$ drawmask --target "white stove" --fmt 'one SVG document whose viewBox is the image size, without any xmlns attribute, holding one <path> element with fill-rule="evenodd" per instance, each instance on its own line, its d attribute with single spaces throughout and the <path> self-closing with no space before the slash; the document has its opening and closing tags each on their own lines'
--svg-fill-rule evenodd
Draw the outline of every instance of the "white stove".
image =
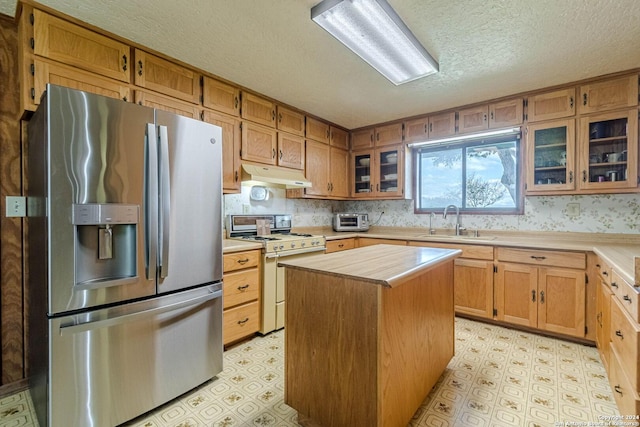
<svg viewBox="0 0 640 427">
<path fill-rule="evenodd" d="M 283 267 L 278 267 L 278 260 L 285 257 L 289 259 L 316 256 L 320 256 L 325 253 L 326 245 L 325 236 L 291 232 L 291 214 L 277 214 L 273 215 L 228 215 L 227 220 L 227 238 L 262 243 L 263 263 L 263 269 L 261 298 L 262 312 L 260 333 L 265 334 L 284 327 L 285 300 L 285 276 Z M 264 220 L 270 226 L 264 227 Z M 260 229 L 264 234 L 258 235 Z"/>
</svg>

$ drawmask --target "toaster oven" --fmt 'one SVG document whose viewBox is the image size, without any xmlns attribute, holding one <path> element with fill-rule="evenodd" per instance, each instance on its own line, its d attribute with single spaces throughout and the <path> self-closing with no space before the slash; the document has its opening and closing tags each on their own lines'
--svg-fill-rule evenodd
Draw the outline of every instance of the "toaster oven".
<svg viewBox="0 0 640 427">
<path fill-rule="evenodd" d="M 369 223 L 368 214 L 356 213 L 335 213 L 333 219 L 333 229 L 336 231 L 367 231 L 369 228 Z"/>
</svg>

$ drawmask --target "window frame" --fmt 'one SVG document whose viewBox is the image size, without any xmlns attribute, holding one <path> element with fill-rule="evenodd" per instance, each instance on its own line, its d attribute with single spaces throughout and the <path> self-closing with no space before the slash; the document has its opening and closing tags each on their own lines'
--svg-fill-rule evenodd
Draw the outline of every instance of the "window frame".
<svg viewBox="0 0 640 427">
<path fill-rule="evenodd" d="M 460 214 L 485 215 L 520 215 L 524 214 L 525 171 L 524 156 L 525 148 L 524 146 L 525 142 L 521 131 L 515 134 L 507 136 L 498 136 L 451 140 L 446 142 L 429 144 L 428 140 L 425 144 L 416 144 L 412 148 L 413 192 L 414 210 L 414 214 L 422 214 L 441 213 L 445 207 L 429 208 L 419 208 L 420 188 L 420 179 L 421 169 L 419 165 L 421 152 L 430 151 L 439 151 L 458 148 L 468 148 L 468 147 L 494 143 L 505 142 L 512 140 L 516 141 L 516 188 L 517 194 L 514 208 L 474 208 L 458 206 Z M 466 188 L 466 182 L 462 182 L 462 191 L 464 192 Z M 466 162 L 463 161 L 464 168 L 466 168 Z M 465 150 L 463 158 L 467 155 Z"/>
</svg>

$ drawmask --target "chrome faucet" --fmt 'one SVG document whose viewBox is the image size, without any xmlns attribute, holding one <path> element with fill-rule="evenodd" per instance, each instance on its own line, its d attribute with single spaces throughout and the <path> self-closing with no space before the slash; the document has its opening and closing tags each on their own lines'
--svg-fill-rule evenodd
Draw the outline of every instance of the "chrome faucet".
<svg viewBox="0 0 640 427">
<path fill-rule="evenodd" d="M 429 216 L 429 233 L 430 235 L 434 235 L 436 231 L 433 227 L 432 224 L 432 220 L 434 220 L 436 216 L 435 212 L 431 212 Z"/>
<path fill-rule="evenodd" d="M 447 213 L 449 208 L 451 208 L 455 209 L 456 218 L 455 229 L 455 234 L 456 236 L 460 236 L 461 232 L 466 230 L 466 228 L 462 227 L 460 219 L 459 210 L 459 208 L 455 205 L 452 204 L 447 206 L 444 210 L 443 215 L 443 219 L 446 219 Z"/>
</svg>

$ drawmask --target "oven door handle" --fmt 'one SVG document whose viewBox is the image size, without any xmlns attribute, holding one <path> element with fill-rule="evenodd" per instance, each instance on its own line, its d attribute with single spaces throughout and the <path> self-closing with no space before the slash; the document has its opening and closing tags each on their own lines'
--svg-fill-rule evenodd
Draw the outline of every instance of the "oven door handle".
<svg viewBox="0 0 640 427">
<path fill-rule="evenodd" d="M 265 253 L 265 258 L 269 259 L 282 257 L 283 258 L 289 256 L 302 254 L 307 253 L 319 252 L 323 252 L 327 249 L 323 245 L 322 247 L 308 248 L 296 250 L 290 250 L 281 252 L 269 253 Z"/>
</svg>

